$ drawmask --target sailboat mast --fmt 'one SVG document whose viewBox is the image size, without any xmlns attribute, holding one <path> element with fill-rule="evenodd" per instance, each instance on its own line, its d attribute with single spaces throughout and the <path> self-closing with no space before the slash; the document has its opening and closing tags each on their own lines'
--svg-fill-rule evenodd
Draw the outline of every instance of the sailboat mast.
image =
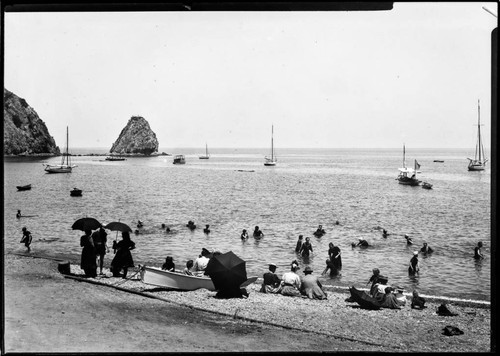
<svg viewBox="0 0 500 356">
<path fill-rule="evenodd" d="M 479 158 L 480 163 L 482 161 L 481 159 L 482 147 L 480 129 L 480 101 L 478 98 L 478 148 L 479 154 L 478 152 Z"/>
<path fill-rule="evenodd" d="M 271 157 L 273 161 L 274 159 L 274 154 L 273 139 L 273 124 L 272 127 L 272 132 L 271 147 Z"/>
<path fill-rule="evenodd" d="M 70 163 L 69 162 L 69 130 L 67 125 L 67 135 L 66 152 L 66 160 L 68 167 Z"/>
<path fill-rule="evenodd" d="M 406 168 L 405 153 L 405 145 L 403 145 L 403 168 Z"/>
</svg>

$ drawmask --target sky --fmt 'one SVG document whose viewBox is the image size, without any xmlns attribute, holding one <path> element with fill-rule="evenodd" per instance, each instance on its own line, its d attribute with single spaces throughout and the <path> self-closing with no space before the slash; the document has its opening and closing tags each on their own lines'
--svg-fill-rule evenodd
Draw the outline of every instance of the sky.
<svg viewBox="0 0 500 356">
<path fill-rule="evenodd" d="M 132 116 L 143 116 L 157 136 L 160 147 L 195 147 L 262 148 L 270 146 L 273 126 L 275 148 L 400 148 L 403 144 L 412 148 L 475 148 L 477 134 L 478 100 L 481 104 L 481 121 L 485 148 L 490 149 L 491 111 L 491 32 L 497 25 L 497 19 L 481 7 L 498 14 L 497 2 L 396 3 L 391 11 L 179 12 L 5 12 L 4 65 L 4 87 L 26 100 L 44 122 L 59 146 L 64 148 L 66 129 L 69 125 L 70 147 L 110 147 Z"/>
</svg>

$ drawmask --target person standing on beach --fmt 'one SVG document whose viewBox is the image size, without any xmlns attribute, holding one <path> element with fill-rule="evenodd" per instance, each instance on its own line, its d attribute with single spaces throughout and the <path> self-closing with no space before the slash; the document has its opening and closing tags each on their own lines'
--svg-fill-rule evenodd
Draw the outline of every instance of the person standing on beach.
<svg viewBox="0 0 500 356">
<path fill-rule="evenodd" d="M 209 234 L 210 232 L 210 228 L 209 230 L 210 225 L 207 224 L 205 228 L 204 230 L 203 228 L 203 232 L 206 234 Z"/>
<path fill-rule="evenodd" d="M 406 234 L 404 236 L 406 240 L 407 244 L 408 245 L 412 245 L 413 243 L 412 239 Z"/>
<path fill-rule="evenodd" d="M 83 247 L 81 257 L 81 262 L 80 266 L 83 271 L 84 269 L 85 276 L 90 277 L 97 277 L 97 265 L 96 260 L 97 258 L 95 245 L 92 236 L 91 230 L 85 230 L 85 235 L 81 236 L 80 242 L 80 246 Z"/>
<path fill-rule="evenodd" d="M 303 243 L 299 252 L 303 257 L 308 257 L 310 254 L 310 252 L 313 252 L 312 244 L 310 242 L 310 238 L 308 237 L 306 237 L 306 239 L 304 243 Z"/>
<path fill-rule="evenodd" d="M 413 256 L 410 261 L 408 269 L 408 273 L 413 276 L 418 273 L 419 273 L 419 266 L 418 255 L 418 251 L 414 251 L 413 254 Z"/>
<path fill-rule="evenodd" d="M 21 212 L 21 210 L 17 210 L 16 218 L 18 219 L 22 217 Z"/>
<path fill-rule="evenodd" d="M 96 254 L 98 258 L 100 271 L 100 275 L 104 274 L 103 273 L 103 269 L 104 257 L 106 253 L 109 253 L 109 248 L 107 245 L 107 234 L 104 228 L 100 227 L 99 230 L 95 231 L 92 235 L 92 239 L 94 243 L 96 251 Z"/>
<path fill-rule="evenodd" d="M 30 247 L 32 240 L 32 236 L 30 231 L 28 231 L 26 227 L 23 227 L 22 229 L 23 235 L 21 239 L 20 243 L 24 243 L 27 248 L 27 252 L 30 252 Z"/>
<path fill-rule="evenodd" d="M 474 258 L 479 260 L 480 259 L 484 259 L 484 255 L 482 254 L 481 249 L 483 247 L 483 243 L 480 241 L 474 249 Z"/>
<path fill-rule="evenodd" d="M 134 264 L 131 252 L 131 250 L 135 249 L 135 244 L 130 238 L 129 232 L 122 232 L 122 240 L 117 243 L 113 240 L 113 247 L 116 251 L 115 257 L 113 259 L 111 263 L 111 269 L 114 277 L 120 277 L 120 271 L 123 269 L 124 272 L 122 278 L 126 278 L 128 271 L 128 267 L 134 267 Z"/>
<path fill-rule="evenodd" d="M 302 247 L 303 243 L 303 235 L 299 235 L 298 240 L 296 244 L 295 251 L 297 253 L 299 253 Z"/>
<path fill-rule="evenodd" d="M 263 277 L 263 282 L 260 291 L 264 293 L 279 293 L 281 289 L 280 286 L 281 282 L 280 278 L 276 275 L 275 270 L 276 272 L 277 267 L 275 264 L 271 263 L 270 265 L 269 263 L 269 271 L 264 274 Z"/>
</svg>

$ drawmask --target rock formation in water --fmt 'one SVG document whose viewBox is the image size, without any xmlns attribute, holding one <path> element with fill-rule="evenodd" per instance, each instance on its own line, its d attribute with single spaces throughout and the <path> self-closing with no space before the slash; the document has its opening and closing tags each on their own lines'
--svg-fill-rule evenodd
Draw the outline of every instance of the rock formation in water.
<svg viewBox="0 0 500 356">
<path fill-rule="evenodd" d="M 158 141 L 155 134 L 151 129 L 148 122 L 143 117 L 137 116 L 133 116 L 128 122 L 124 129 L 121 132 L 118 138 L 112 146 L 110 153 L 123 155 L 132 154 L 130 155 L 138 154 L 149 155 L 158 151 Z"/>
<path fill-rule="evenodd" d="M 39 117 L 33 108 L 29 106 L 25 100 L 4 88 L 4 155 L 17 155 L 21 154 L 30 155 L 60 155 L 60 150 L 53 138 L 49 133 L 45 124 Z"/>
</svg>

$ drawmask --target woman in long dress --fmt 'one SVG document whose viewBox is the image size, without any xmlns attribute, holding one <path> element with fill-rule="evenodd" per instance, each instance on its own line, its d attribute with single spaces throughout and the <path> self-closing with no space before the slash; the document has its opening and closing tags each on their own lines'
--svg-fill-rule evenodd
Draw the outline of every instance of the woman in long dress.
<svg viewBox="0 0 500 356">
<path fill-rule="evenodd" d="M 93 239 L 91 235 L 91 230 L 86 230 L 85 235 L 81 236 L 80 243 L 81 247 L 83 247 L 82 252 L 81 259 L 81 263 L 80 267 L 84 270 L 86 276 L 91 277 L 96 277 L 97 275 L 96 251 L 95 246 Z"/>
<path fill-rule="evenodd" d="M 135 249 L 135 244 L 130 238 L 129 232 L 122 232 L 122 240 L 117 243 L 114 240 L 113 247 L 116 251 L 115 257 L 113 259 L 111 263 L 111 269 L 113 273 L 113 276 L 118 277 L 120 276 L 120 272 L 123 268 L 124 272 L 122 277 L 126 278 L 127 273 L 129 267 L 134 267 L 133 259 L 130 251 Z"/>
</svg>

